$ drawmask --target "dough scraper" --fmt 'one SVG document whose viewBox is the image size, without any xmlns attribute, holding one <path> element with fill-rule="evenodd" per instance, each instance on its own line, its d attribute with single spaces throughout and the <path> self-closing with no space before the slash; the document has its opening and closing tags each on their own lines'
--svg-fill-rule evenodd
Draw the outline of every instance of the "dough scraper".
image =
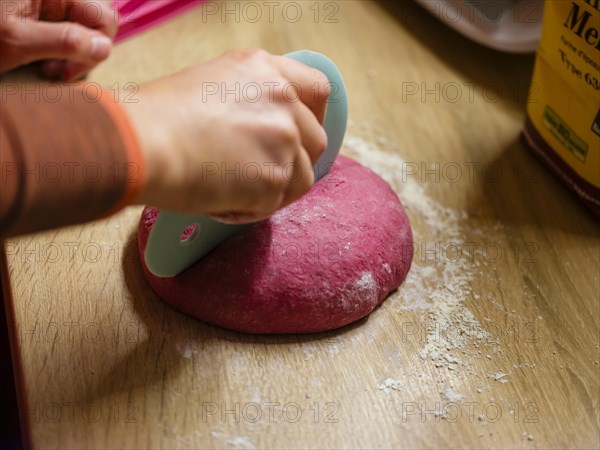
<svg viewBox="0 0 600 450">
<path fill-rule="evenodd" d="M 174 277 L 201 259 L 221 243 L 240 233 L 253 224 L 230 225 L 217 222 L 206 216 L 193 215 L 165 210 L 161 210 L 150 232 L 144 255 L 145 262 L 149 270 L 158 277 Z M 304 50 L 288 54 L 285 56 L 325 73 L 332 87 L 328 102 L 324 128 L 328 137 L 328 146 L 313 168 L 316 182 L 324 177 L 330 170 L 340 150 L 346 130 L 348 115 L 348 100 L 343 79 L 336 65 L 327 57 L 319 53 Z M 192 226 L 193 232 L 183 240 L 182 233 Z"/>
</svg>

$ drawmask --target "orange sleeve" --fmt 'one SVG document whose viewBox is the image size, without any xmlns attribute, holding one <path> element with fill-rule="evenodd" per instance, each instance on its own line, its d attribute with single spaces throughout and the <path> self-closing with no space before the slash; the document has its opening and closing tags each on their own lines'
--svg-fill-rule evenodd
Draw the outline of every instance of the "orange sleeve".
<svg viewBox="0 0 600 450">
<path fill-rule="evenodd" d="M 134 130 L 128 117 L 120 104 L 114 101 L 110 92 L 104 91 L 101 100 L 102 105 L 113 121 L 121 138 L 121 141 L 125 149 L 129 166 L 132 172 L 128 174 L 124 174 L 127 181 L 126 189 L 121 199 L 112 209 L 107 215 L 110 215 L 135 202 L 141 193 L 144 187 L 146 179 L 146 170 L 145 163 L 138 138 Z"/>
<path fill-rule="evenodd" d="M 143 189 L 145 181 L 145 168 L 137 137 L 122 107 L 112 99 L 112 92 L 101 89 L 96 83 L 89 83 L 86 89 L 65 85 L 52 85 L 52 91 L 43 83 L 32 85 L 22 85 L 17 88 L 0 85 L 1 103 L 0 118 L 0 238 L 89 221 L 111 214 L 134 201 Z"/>
</svg>

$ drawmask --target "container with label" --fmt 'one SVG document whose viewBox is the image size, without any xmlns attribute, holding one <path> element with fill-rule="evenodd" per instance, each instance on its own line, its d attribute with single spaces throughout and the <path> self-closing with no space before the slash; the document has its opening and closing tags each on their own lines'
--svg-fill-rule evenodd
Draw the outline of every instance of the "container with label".
<svg viewBox="0 0 600 450">
<path fill-rule="evenodd" d="M 541 42 L 539 46 L 527 110 L 527 118 L 524 133 L 525 140 L 534 153 L 555 173 L 600 217 L 600 0 L 555 0 L 545 2 Z"/>
</svg>

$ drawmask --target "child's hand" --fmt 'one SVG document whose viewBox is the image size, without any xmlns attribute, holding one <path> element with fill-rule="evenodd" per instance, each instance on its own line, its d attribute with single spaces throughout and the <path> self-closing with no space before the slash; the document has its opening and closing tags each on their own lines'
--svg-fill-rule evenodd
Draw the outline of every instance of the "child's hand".
<svg viewBox="0 0 600 450">
<path fill-rule="evenodd" d="M 323 125 L 330 88 L 326 75 L 298 62 L 258 50 L 244 50 L 232 52 L 196 67 L 141 87 L 138 102 L 125 104 L 140 138 L 148 166 L 148 184 L 139 202 L 190 213 L 208 214 L 228 222 L 248 222 L 261 220 L 305 194 L 315 181 L 311 168 L 328 144 Z"/>
<path fill-rule="evenodd" d="M 107 1 L 91 0 L 0 0 L 0 73 L 4 72 L 22 65 L 37 61 L 44 61 L 41 67 L 42 75 L 52 78 L 60 78 L 66 81 L 74 80 L 84 75 L 101 61 L 107 58 L 112 48 L 112 39 L 116 34 L 118 25 L 115 11 L 111 10 Z"/>
</svg>

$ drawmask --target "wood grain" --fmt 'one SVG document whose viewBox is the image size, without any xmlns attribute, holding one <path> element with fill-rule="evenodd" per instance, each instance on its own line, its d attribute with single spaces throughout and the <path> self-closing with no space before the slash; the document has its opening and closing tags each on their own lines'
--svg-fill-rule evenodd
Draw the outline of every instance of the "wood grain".
<svg viewBox="0 0 600 450">
<path fill-rule="evenodd" d="M 35 448 L 422 448 L 426 447 L 599 448 L 599 398 L 600 236 L 598 223 L 553 177 L 540 168 L 519 140 L 534 57 L 508 55 L 482 48 L 447 29 L 411 2 L 350 1 L 278 3 L 271 19 L 267 7 L 258 2 L 263 18 L 252 24 L 255 14 L 239 2 L 212 3 L 118 45 L 110 59 L 87 80 L 112 86 L 143 82 L 203 61 L 236 47 L 261 47 L 278 54 L 308 47 L 334 58 L 346 78 L 351 104 L 350 135 L 383 154 L 396 154 L 420 169 L 410 180 L 425 190 L 428 196 L 461 216 L 458 226 L 461 240 L 497 251 L 468 263 L 470 293 L 463 306 L 489 335 L 489 340 L 466 336 L 464 347 L 453 350 L 465 363 L 451 370 L 421 356 L 435 309 L 414 307 L 416 290 L 403 286 L 367 319 L 338 331 L 308 336 L 250 336 L 216 328 L 184 316 L 161 302 L 147 285 L 140 269 L 135 233 L 141 208 L 130 208 L 109 219 L 81 226 L 6 241 L 3 280 L 11 285 L 8 310 L 26 440 Z M 421 169 L 474 162 L 502 173 L 436 179 Z M 431 245 L 430 226 L 416 208 L 408 208 L 420 244 Z M 436 278 L 424 278 L 424 303 L 436 288 Z M 398 389 L 379 389 L 387 377 L 399 381 Z M 449 262 L 441 257 L 435 261 L 441 271 Z M 442 395 L 449 388 L 463 398 Z M 497 381 L 497 373 L 510 373 Z M 297 10 L 303 14 L 294 24 Z"/>
</svg>

